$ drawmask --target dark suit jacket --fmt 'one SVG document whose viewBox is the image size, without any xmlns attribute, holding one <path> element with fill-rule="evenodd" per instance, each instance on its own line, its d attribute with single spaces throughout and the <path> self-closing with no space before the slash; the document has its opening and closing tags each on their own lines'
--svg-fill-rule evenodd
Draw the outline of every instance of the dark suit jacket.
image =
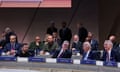
<svg viewBox="0 0 120 72">
<path fill-rule="evenodd" d="M 71 58 L 72 54 L 72 51 L 70 50 L 66 50 L 63 54 L 61 58 Z M 59 54 L 61 50 L 56 50 L 52 57 L 53 58 L 57 58 L 57 57 Z"/>
<path fill-rule="evenodd" d="M 80 28 L 79 29 L 78 35 L 80 40 L 78 41 L 83 42 L 84 42 L 86 37 L 88 36 L 88 32 L 86 28 L 82 27 Z"/>
<path fill-rule="evenodd" d="M 23 50 L 21 50 L 17 52 L 15 56 L 18 57 L 16 56 L 23 57 L 33 57 L 34 56 L 34 52 L 30 51 L 27 51 L 27 52 L 23 54 L 22 51 Z"/>
<path fill-rule="evenodd" d="M 100 53 L 95 51 L 90 51 L 90 52 L 88 56 L 87 60 L 99 60 L 100 58 Z M 83 59 L 84 61 L 84 59 L 86 55 L 86 53 L 83 53 L 82 61 Z"/>
<path fill-rule="evenodd" d="M 4 52 L 6 52 L 11 51 L 11 43 L 7 43 L 4 48 Z M 22 45 L 23 44 L 17 43 L 15 43 L 15 50 L 19 51 L 21 49 Z"/>
<path fill-rule="evenodd" d="M 94 51 L 98 50 L 98 41 L 93 39 L 91 41 L 92 50 L 96 50 Z"/>
<path fill-rule="evenodd" d="M 72 48 L 75 48 L 78 52 L 79 50 L 80 54 L 83 54 L 82 43 L 78 41 L 77 43 L 73 42 L 72 44 Z"/>
<path fill-rule="evenodd" d="M 60 38 L 62 42 L 66 40 L 70 41 L 72 37 L 72 33 L 70 29 L 68 28 L 62 29 L 64 28 L 60 29 L 59 34 Z"/>
<path fill-rule="evenodd" d="M 110 61 L 118 61 L 117 57 L 117 53 L 113 48 L 111 51 Z M 102 60 L 105 61 L 106 61 L 107 57 L 107 52 L 105 50 L 103 53 Z"/>
<path fill-rule="evenodd" d="M 53 27 L 49 27 L 48 29 L 47 27 L 47 32 L 45 33 L 52 35 L 54 33 L 52 32 L 57 32 L 57 28 Z"/>
<path fill-rule="evenodd" d="M 120 48 L 119 46 L 116 50 L 115 48 L 117 59 L 117 61 L 120 62 Z"/>
</svg>

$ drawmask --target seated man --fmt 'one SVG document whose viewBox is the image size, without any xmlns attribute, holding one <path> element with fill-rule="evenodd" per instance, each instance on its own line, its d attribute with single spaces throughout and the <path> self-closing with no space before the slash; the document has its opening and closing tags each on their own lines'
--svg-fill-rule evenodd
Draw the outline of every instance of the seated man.
<svg viewBox="0 0 120 72">
<path fill-rule="evenodd" d="M 61 46 L 61 41 L 58 37 L 58 33 L 57 32 L 53 32 L 52 37 L 53 35 L 54 42 L 56 42 L 59 46 L 60 48 Z"/>
<path fill-rule="evenodd" d="M 80 53 L 82 56 L 83 53 L 82 44 L 79 40 L 79 36 L 78 35 L 74 35 L 73 37 L 72 50 L 75 54 L 78 53 Z"/>
<path fill-rule="evenodd" d="M 93 33 L 89 32 L 88 33 L 88 37 L 86 37 L 86 41 L 90 42 L 92 48 L 90 49 L 96 51 L 98 50 L 98 42 L 94 37 Z"/>
<path fill-rule="evenodd" d="M 55 41 L 54 43 L 53 36 L 52 35 L 48 35 L 47 38 L 47 43 L 46 41 L 43 47 L 43 51 L 40 52 L 43 54 L 53 54 L 56 49 L 58 48 L 58 45 Z"/>
<path fill-rule="evenodd" d="M 116 40 L 116 35 L 111 35 L 110 34 L 109 39 L 113 44 L 113 48 L 114 50 L 118 50 L 119 48 L 119 44 Z"/>
<path fill-rule="evenodd" d="M 35 55 L 38 55 L 42 49 L 44 44 L 43 45 L 43 41 L 42 43 L 39 36 L 36 36 L 35 39 L 36 40 L 30 43 L 29 50 L 35 52 Z"/>
<path fill-rule="evenodd" d="M 58 50 L 56 50 L 52 57 L 53 58 L 71 58 L 72 54 L 72 52 L 69 48 L 69 42 L 68 41 L 64 41 L 62 45 L 62 48 Z"/>
<path fill-rule="evenodd" d="M 21 48 L 22 46 L 23 45 L 17 42 L 16 41 L 16 35 L 11 35 L 10 38 L 10 43 L 7 43 L 4 48 L 4 51 L 6 55 L 11 55 L 14 56 Z"/>
<path fill-rule="evenodd" d="M 104 50 L 102 58 L 102 60 L 107 62 L 110 61 L 118 61 L 117 57 L 117 53 L 113 48 L 113 43 L 109 40 L 105 40 L 104 45 Z"/>
<path fill-rule="evenodd" d="M 15 56 L 24 57 L 30 57 L 34 56 L 34 52 L 31 52 L 29 49 L 29 45 L 28 44 L 24 44 L 20 51 L 17 52 Z"/>
<path fill-rule="evenodd" d="M 95 52 L 91 50 L 91 44 L 88 42 L 84 42 L 83 44 L 83 48 L 84 52 L 83 55 L 82 60 L 95 60 L 99 58 L 100 56 L 100 54 Z"/>
</svg>

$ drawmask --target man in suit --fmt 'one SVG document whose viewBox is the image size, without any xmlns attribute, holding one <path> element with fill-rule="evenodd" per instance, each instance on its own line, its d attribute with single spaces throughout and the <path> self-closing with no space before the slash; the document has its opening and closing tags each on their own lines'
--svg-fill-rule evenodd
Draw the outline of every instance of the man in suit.
<svg viewBox="0 0 120 72">
<path fill-rule="evenodd" d="M 94 37 L 93 33 L 89 32 L 88 33 L 88 38 L 87 36 L 86 41 L 89 41 L 90 43 L 92 48 L 90 49 L 96 51 L 98 50 L 98 42 Z"/>
<path fill-rule="evenodd" d="M 71 28 L 70 30 L 67 26 L 67 23 L 66 22 L 62 22 L 62 27 L 59 32 L 59 35 L 61 40 L 61 44 L 66 40 L 70 42 L 72 37 L 72 35 Z"/>
<path fill-rule="evenodd" d="M 28 44 L 24 44 L 21 49 L 17 52 L 15 56 L 24 57 L 30 57 L 34 56 L 34 52 L 30 51 L 29 49 L 29 45 Z"/>
<path fill-rule="evenodd" d="M 15 32 L 9 27 L 6 27 L 4 33 L 5 31 L 5 38 L 6 44 L 10 42 L 10 37 L 11 35 L 15 35 L 16 37 L 16 42 L 18 42 L 17 36 Z"/>
<path fill-rule="evenodd" d="M 84 52 L 82 58 L 82 60 L 97 60 L 100 56 L 100 54 L 91 50 L 91 44 L 90 43 L 86 41 L 86 42 L 83 43 L 83 48 Z"/>
<path fill-rule="evenodd" d="M 82 26 L 84 25 L 81 23 L 79 23 L 77 24 L 78 30 L 79 41 L 83 43 L 84 42 L 86 37 L 88 36 L 88 32 L 86 28 Z"/>
<path fill-rule="evenodd" d="M 53 21 L 50 22 L 50 27 L 47 28 L 47 30 L 46 34 L 52 35 L 54 33 L 52 32 L 57 32 L 57 28 L 55 26 L 55 22 Z"/>
<path fill-rule="evenodd" d="M 53 58 L 71 58 L 72 54 L 72 52 L 69 48 L 69 42 L 68 41 L 64 41 L 62 45 L 62 48 L 55 51 L 55 52 L 52 57 Z"/>
<path fill-rule="evenodd" d="M 35 52 L 35 56 L 36 55 L 40 54 L 40 52 L 43 48 L 44 43 L 42 42 L 41 41 L 40 36 L 36 36 L 35 39 L 35 41 L 31 42 L 29 48 L 29 50 Z"/>
<path fill-rule="evenodd" d="M 79 41 L 79 36 L 78 35 L 74 35 L 73 37 L 72 50 L 75 54 L 78 53 L 80 53 L 82 56 L 83 53 L 82 44 L 83 43 Z"/>
<path fill-rule="evenodd" d="M 116 35 L 113 34 L 109 36 L 109 40 L 113 43 L 113 49 L 117 50 L 119 46 L 119 44 L 116 40 Z"/>
<path fill-rule="evenodd" d="M 117 57 L 117 53 L 113 48 L 113 43 L 109 40 L 105 40 L 104 45 L 104 49 L 103 53 L 102 60 L 107 62 L 112 61 L 118 61 Z"/>
<path fill-rule="evenodd" d="M 56 42 L 59 46 L 60 48 L 61 46 L 61 41 L 58 37 L 58 33 L 57 32 L 53 32 L 53 34 L 52 34 L 54 42 Z"/>
<path fill-rule="evenodd" d="M 10 55 L 14 56 L 21 48 L 22 44 L 21 44 L 17 42 L 16 41 L 16 35 L 11 35 L 10 38 L 10 43 L 7 43 L 4 48 L 4 53 L 5 51 L 6 55 Z"/>
</svg>

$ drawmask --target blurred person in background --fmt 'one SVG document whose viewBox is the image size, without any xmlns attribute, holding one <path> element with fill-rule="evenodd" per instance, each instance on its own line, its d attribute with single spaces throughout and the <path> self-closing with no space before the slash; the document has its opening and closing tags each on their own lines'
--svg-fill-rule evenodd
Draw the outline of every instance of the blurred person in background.
<svg viewBox="0 0 120 72">
<path fill-rule="evenodd" d="M 79 23 L 77 24 L 78 30 L 79 41 L 83 43 L 88 35 L 88 32 L 86 28 L 82 26 L 84 25 L 81 23 Z"/>
<path fill-rule="evenodd" d="M 77 34 L 73 36 L 72 49 L 73 53 L 76 53 L 74 54 L 79 53 L 82 55 L 83 53 L 82 44 L 83 43 L 79 41 L 79 36 Z"/>
<path fill-rule="evenodd" d="M 57 32 L 53 32 L 52 36 L 53 35 L 54 42 L 56 42 L 59 46 L 60 48 L 61 46 L 61 41 L 58 37 L 58 33 Z"/>
<path fill-rule="evenodd" d="M 116 35 L 112 34 L 109 36 L 109 40 L 113 43 L 113 49 L 117 49 L 116 50 L 119 48 L 119 44 L 116 40 Z"/>
<path fill-rule="evenodd" d="M 99 48 L 97 47 L 99 46 L 98 42 L 94 37 L 93 33 L 89 32 L 88 33 L 88 37 L 86 37 L 86 41 L 90 42 L 92 48 L 91 49 L 91 50 L 98 51 Z"/>
<path fill-rule="evenodd" d="M 62 27 L 59 31 L 59 35 L 61 40 L 61 44 L 66 40 L 70 42 L 72 37 L 72 33 L 70 28 L 67 27 L 67 24 L 64 20 L 62 23 Z"/>
<path fill-rule="evenodd" d="M 52 32 L 57 32 L 57 28 L 55 26 L 55 22 L 54 21 L 50 21 L 50 27 L 47 28 L 47 30 L 46 34 L 48 34 L 52 35 L 54 33 Z"/>
<path fill-rule="evenodd" d="M 5 33 L 5 37 L 6 43 L 9 43 L 10 41 L 10 37 L 11 35 L 15 35 L 16 37 L 16 42 L 18 42 L 17 36 L 15 32 L 9 27 L 6 27 L 4 31 Z"/>
</svg>

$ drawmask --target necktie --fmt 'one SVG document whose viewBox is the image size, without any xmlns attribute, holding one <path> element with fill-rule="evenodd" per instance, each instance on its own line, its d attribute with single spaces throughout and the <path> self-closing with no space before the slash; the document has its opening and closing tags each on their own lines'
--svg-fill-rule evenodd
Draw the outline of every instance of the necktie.
<svg viewBox="0 0 120 72">
<path fill-rule="evenodd" d="M 107 51 L 106 57 L 106 61 L 110 61 L 110 57 L 108 52 Z"/>
<path fill-rule="evenodd" d="M 13 50 L 15 50 L 15 47 L 13 43 L 11 46 L 12 51 Z"/>
<path fill-rule="evenodd" d="M 83 55 L 83 59 L 86 60 L 87 60 L 87 53 L 86 51 Z"/>
<path fill-rule="evenodd" d="M 58 58 L 62 58 L 64 53 L 64 51 L 63 51 L 59 54 Z"/>
</svg>

